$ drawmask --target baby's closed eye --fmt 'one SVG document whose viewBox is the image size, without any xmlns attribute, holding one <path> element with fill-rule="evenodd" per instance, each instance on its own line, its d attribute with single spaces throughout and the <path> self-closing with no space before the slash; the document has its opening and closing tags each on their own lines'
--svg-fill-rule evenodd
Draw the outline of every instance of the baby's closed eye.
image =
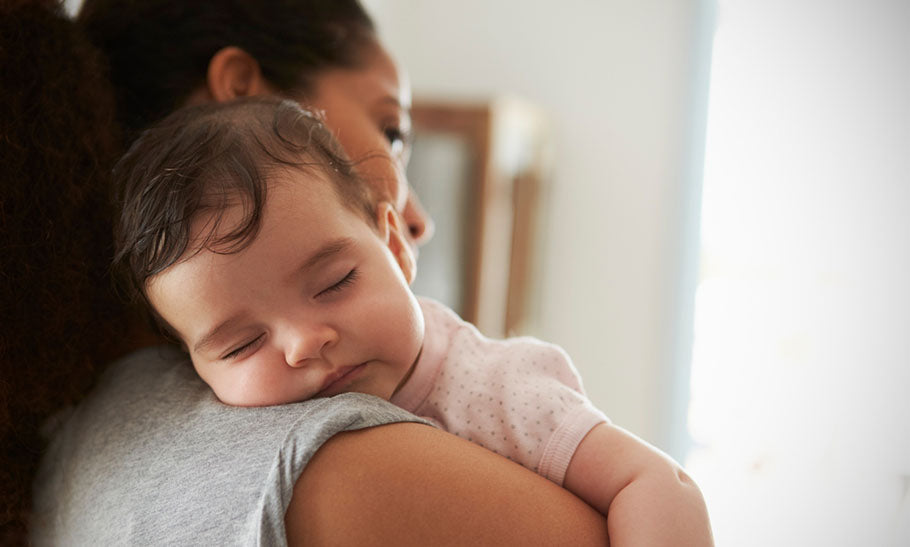
<svg viewBox="0 0 910 547">
<path fill-rule="evenodd" d="M 353 284 L 359 278 L 359 273 L 356 268 L 352 268 L 346 275 L 326 288 L 319 292 L 316 296 L 317 298 L 331 295 L 331 294 L 339 292 L 348 286 Z"/>
<path fill-rule="evenodd" d="M 234 360 L 239 358 L 254 350 L 264 338 L 265 334 L 260 334 L 254 338 L 246 342 L 245 342 L 231 350 L 220 358 L 222 360 Z"/>
</svg>

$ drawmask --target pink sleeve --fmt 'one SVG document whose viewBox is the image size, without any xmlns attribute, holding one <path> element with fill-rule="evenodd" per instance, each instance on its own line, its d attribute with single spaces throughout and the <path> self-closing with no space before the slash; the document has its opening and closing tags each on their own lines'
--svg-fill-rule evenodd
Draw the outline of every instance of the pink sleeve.
<svg viewBox="0 0 910 547">
<path fill-rule="evenodd" d="M 534 455 L 538 458 L 535 466 L 537 473 L 562 486 L 567 468 L 576 449 L 583 439 L 594 426 L 607 420 L 606 416 L 592 404 L 584 393 L 581 378 L 565 351 L 557 346 L 526 338 L 517 340 L 533 351 L 535 358 L 523 366 L 510 369 L 514 373 L 524 372 L 529 376 L 530 396 L 534 391 L 540 395 L 536 399 L 550 403 L 537 412 L 552 418 L 542 421 L 528 422 L 528 428 L 532 435 L 536 433 L 545 440 Z"/>
<path fill-rule="evenodd" d="M 449 431 L 498 453 L 561 485 L 571 458 L 582 439 L 596 424 L 606 421 L 604 414 L 592 405 L 584 394 L 579 376 L 564 351 L 558 347 L 528 337 L 498 342 L 483 355 L 464 356 L 462 363 L 473 360 L 476 365 L 446 368 L 420 413 L 429 415 Z"/>
<path fill-rule="evenodd" d="M 563 421 L 549 439 L 544 448 L 538 467 L 538 473 L 548 479 L 560 485 L 564 482 L 565 474 L 576 449 L 587 434 L 597 424 L 608 421 L 604 414 L 589 403 L 585 405 L 579 405 L 569 412 Z"/>
<path fill-rule="evenodd" d="M 581 441 L 593 427 L 607 419 L 585 396 L 580 377 L 567 354 L 558 346 L 527 337 L 498 340 L 490 340 L 439 304 L 423 299 L 422 303 L 427 321 L 427 335 L 421 359 L 411 379 L 391 401 L 433 422 L 445 430 L 498 453 L 561 485 L 573 454 Z"/>
</svg>

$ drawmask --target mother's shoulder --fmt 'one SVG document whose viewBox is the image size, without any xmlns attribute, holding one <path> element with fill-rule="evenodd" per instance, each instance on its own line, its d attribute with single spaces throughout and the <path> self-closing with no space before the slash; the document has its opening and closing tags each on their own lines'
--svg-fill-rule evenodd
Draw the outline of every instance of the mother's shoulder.
<svg viewBox="0 0 910 547">
<path fill-rule="evenodd" d="M 154 407 L 179 411 L 203 402 L 216 402 L 208 387 L 196 374 L 187 355 L 173 346 L 159 345 L 137 350 L 115 361 L 108 366 L 87 399 L 81 406 L 92 408 L 104 407 L 117 414 L 129 413 L 132 408 L 143 413 Z"/>
<path fill-rule="evenodd" d="M 160 378 L 160 374 L 174 375 L 184 379 L 192 378 L 198 379 L 192 369 L 192 365 L 188 356 L 177 348 L 170 345 L 157 345 L 142 348 L 134 351 L 120 358 L 109 365 L 99 381 L 99 386 L 103 386 L 108 383 L 125 381 L 142 378 Z"/>
</svg>

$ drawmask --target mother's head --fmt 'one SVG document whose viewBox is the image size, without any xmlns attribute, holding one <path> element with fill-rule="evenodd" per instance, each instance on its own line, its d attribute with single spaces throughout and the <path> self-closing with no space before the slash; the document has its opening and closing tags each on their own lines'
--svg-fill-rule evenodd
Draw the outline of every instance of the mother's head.
<svg viewBox="0 0 910 547">
<path fill-rule="evenodd" d="M 130 136 L 183 105 L 209 101 L 227 101 L 238 97 L 270 93 L 296 99 L 310 109 L 323 111 L 325 123 L 363 174 L 402 214 L 415 245 L 431 237 L 432 223 L 408 186 L 404 172 L 408 149 L 410 93 L 408 82 L 378 40 L 371 19 L 356 0 L 85 0 L 79 18 L 96 44 L 109 56 L 112 81 L 116 90 L 121 120 Z"/>
</svg>

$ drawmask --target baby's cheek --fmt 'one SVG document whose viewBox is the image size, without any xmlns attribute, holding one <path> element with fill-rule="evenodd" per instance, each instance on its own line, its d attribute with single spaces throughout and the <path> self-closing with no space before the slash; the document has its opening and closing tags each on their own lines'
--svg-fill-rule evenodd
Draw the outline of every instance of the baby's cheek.
<svg viewBox="0 0 910 547">
<path fill-rule="evenodd" d="M 276 379 L 270 378 L 266 375 L 264 367 L 245 367 L 233 374 L 226 375 L 222 390 L 226 397 L 232 398 L 234 406 L 267 406 L 286 403 L 283 396 L 286 385 Z"/>
<path fill-rule="evenodd" d="M 416 298 L 409 290 L 406 295 L 408 301 L 403 304 L 407 308 L 407 313 L 401 314 L 401 322 L 399 326 L 399 332 L 403 339 L 402 348 L 406 353 L 403 357 L 407 361 L 411 361 L 416 358 L 423 343 L 425 325 L 423 315 Z"/>
<path fill-rule="evenodd" d="M 264 399 L 267 394 L 261 387 L 256 377 L 243 370 L 227 370 L 231 365 L 217 367 L 197 367 L 197 371 L 221 402 L 228 405 L 245 407 L 252 406 L 262 406 L 266 403 Z"/>
<path fill-rule="evenodd" d="M 209 383 L 210 386 L 218 399 L 225 404 L 233 406 L 253 406 L 248 393 L 243 389 L 239 389 L 236 385 L 222 377 Z"/>
</svg>

